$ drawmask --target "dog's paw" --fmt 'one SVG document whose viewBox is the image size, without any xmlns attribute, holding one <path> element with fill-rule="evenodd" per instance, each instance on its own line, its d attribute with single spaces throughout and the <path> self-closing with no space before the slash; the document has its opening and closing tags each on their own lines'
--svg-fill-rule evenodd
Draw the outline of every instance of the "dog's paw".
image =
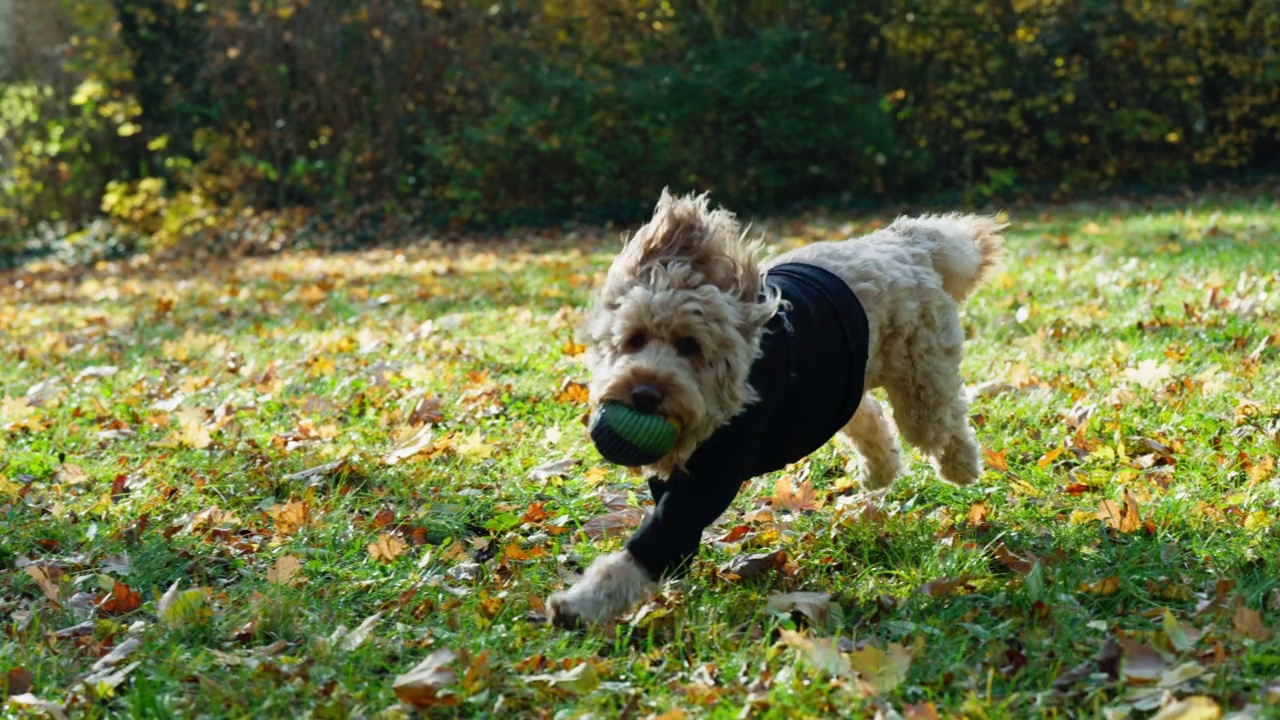
<svg viewBox="0 0 1280 720">
<path fill-rule="evenodd" d="M 611 623 L 637 603 L 645 598 L 656 588 L 656 584 L 626 551 L 622 551 L 598 558 L 587 570 L 583 577 L 569 589 L 552 594 L 547 601 L 548 620 L 554 626 L 566 629 L 581 629 L 592 626 L 601 626 Z"/>
</svg>

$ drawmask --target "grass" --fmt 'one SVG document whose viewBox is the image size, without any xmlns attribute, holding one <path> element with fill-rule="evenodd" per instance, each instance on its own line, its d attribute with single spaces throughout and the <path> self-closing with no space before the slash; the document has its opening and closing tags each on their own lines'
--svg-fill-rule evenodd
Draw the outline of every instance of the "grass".
<svg viewBox="0 0 1280 720">
<path fill-rule="evenodd" d="M 1280 307 L 1280 204 L 1264 192 L 1013 210 L 1007 264 L 964 308 L 973 416 L 989 465 L 976 487 L 946 486 L 918 456 L 879 508 L 858 501 L 831 445 L 786 471 L 756 480 L 715 528 L 692 573 L 612 634 L 555 632 L 540 621 L 541 599 L 622 537 L 588 538 L 634 518 L 647 499 L 640 479 L 599 462 L 581 427 L 583 370 L 571 330 L 616 241 L 611 237 L 530 238 L 461 245 L 425 243 L 323 257 L 297 253 L 230 263 L 163 262 L 141 257 L 85 269 L 30 265 L 4 275 L 0 306 L 0 686 L 23 701 L 55 702 L 79 717 L 395 717 L 409 712 L 392 685 L 428 657 L 442 665 L 404 693 L 431 715 L 545 717 L 893 716 L 998 718 L 1132 716 L 1209 707 L 1261 718 L 1280 692 L 1278 491 Z M 775 248 L 865 230 L 888 216 L 769 223 Z M 807 613 L 768 598 L 796 591 L 820 592 Z M 126 658 L 94 664 L 115 647 Z M 23 712 L 12 699 L 0 716 Z"/>
</svg>

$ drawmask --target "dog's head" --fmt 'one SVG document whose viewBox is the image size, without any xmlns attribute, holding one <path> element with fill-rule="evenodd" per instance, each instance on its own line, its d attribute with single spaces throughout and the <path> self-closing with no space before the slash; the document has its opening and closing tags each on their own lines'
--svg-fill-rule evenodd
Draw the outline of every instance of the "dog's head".
<svg viewBox="0 0 1280 720">
<path fill-rule="evenodd" d="M 682 463 L 715 430 L 756 399 L 747 377 L 756 358 L 764 326 L 777 310 L 778 300 L 765 292 L 757 255 L 761 243 L 746 241 L 732 213 L 709 208 L 706 195 L 674 197 L 664 190 L 652 218 L 630 238 L 614 261 L 596 297 L 584 327 L 592 402 L 616 401 L 677 420 L 682 428 L 676 448 L 657 465 L 666 472 Z"/>
</svg>

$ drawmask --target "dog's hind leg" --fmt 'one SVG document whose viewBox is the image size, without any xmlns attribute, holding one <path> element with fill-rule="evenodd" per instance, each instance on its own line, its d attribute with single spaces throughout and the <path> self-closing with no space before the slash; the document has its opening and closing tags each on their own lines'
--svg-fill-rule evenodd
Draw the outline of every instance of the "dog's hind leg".
<svg viewBox="0 0 1280 720">
<path fill-rule="evenodd" d="M 903 342 L 907 362 L 899 364 L 892 376 L 885 378 L 884 385 L 893 408 L 893 416 L 902 438 L 929 455 L 942 478 L 959 485 L 969 484 L 978 478 L 981 471 L 980 448 L 968 420 L 968 409 L 959 372 L 962 334 L 955 313 L 944 313 L 934 317 L 934 325 L 920 328 Z"/>
<path fill-rule="evenodd" d="M 865 490 L 876 490 L 888 487 L 902 471 L 900 447 L 891 424 L 879 402 L 869 394 L 865 393 L 855 414 L 839 432 L 838 437 L 853 448 L 862 459 L 861 480 Z M 852 462 L 846 470 L 852 474 Z"/>
</svg>

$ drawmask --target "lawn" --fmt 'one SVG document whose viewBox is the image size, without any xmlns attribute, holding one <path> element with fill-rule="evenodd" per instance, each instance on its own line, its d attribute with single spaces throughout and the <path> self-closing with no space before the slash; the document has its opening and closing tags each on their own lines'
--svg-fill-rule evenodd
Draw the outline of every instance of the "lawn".
<svg viewBox="0 0 1280 720">
<path fill-rule="evenodd" d="M 988 465 L 979 484 L 963 489 L 944 484 L 912 450 L 909 473 L 878 503 L 861 500 L 832 444 L 788 470 L 755 480 L 713 530 L 694 569 L 610 633 L 575 634 L 547 627 L 541 601 L 599 553 L 616 548 L 648 502 L 641 478 L 602 463 L 584 435 L 584 372 L 573 326 L 617 243 L 616 234 L 587 232 L 327 254 L 296 252 L 232 261 L 129 258 L 80 269 L 38 263 L 0 275 L 0 678 L 1 717 L 48 711 L 79 717 L 396 717 L 413 713 L 474 717 L 1091 717 L 1262 718 L 1280 698 L 1280 480 L 1274 458 L 1280 451 L 1280 207 L 1272 187 L 1221 195 L 1185 195 L 1105 204 L 1011 207 L 1006 265 L 964 307 L 972 414 Z M 772 249 L 860 232 L 893 219 L 887 214 L 764 222 Z"/>
</svg>

